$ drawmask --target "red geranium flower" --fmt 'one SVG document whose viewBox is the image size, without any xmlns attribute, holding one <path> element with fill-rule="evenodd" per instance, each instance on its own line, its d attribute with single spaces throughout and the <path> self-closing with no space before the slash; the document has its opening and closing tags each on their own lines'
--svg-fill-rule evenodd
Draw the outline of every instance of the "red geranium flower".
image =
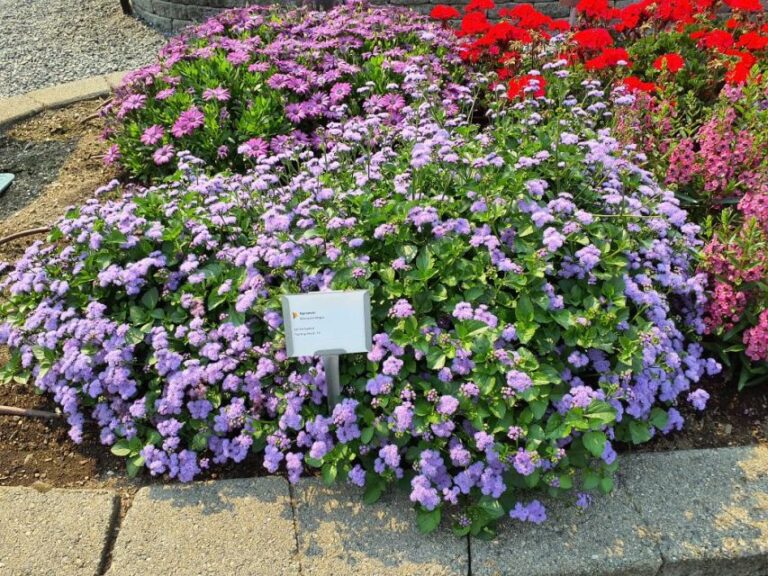
<svg viewBox="0 0 768 576">
<path fill-rule="evenodd" d="M 529 3 L 523 3 L 510 8 L 504 8 L 499 11 L 500 16 L 516 21 L 517 25 L 523 28 L 538 30 L 545 27 L 551 28 L 554 23 L 553 19 L 539 11 Z"/>
<path fill-rule="evenodd" d="M 491 25 L 487 18 L 483 12 L 471 12 L 464 16 L 461 23 L 460 33 L 463 35 L 470 35 L 483 34 L 491 29 Z"/>
<path fill-rule="evenodd" d="M 729 32 L 722 30 L 712 30 L 712 31 L 699 34 L 695 33 L 690 36 L 695 39 L 700 36 L 701 40 L 701 43 L 704 47 L 717 50 L 723 52 L 732 47 L 735 43 L 733 36 Z"/>
<path fill-rule="evenodd" d="M 760 35 L 756 32 L 747 32 L 740 37 L 737 43 L 737 47 L 744 48 L 748 50 L 759 51 L 768 47 L 768 37 Z"/>
<path fill-rule="evenodd" d="M 436 20 L 446 21 L 460 17 L 460 13 L 453 7 L 445 5 L 436 5 L 430 13 L 430 17 Z"/>
<path fill-rule="evenodd" d="M 577 11 L 583 14 L 589 18 L 606 21 L 612 20 L 615 16 L 616 10 L 609 6 L 608 0 L 580 0 L 576 7 Z"/>
<path fill-rule="evenodd" d="M 629 76 L 623 80 L 622 84 L 626 87 L 631 91 L 639 91 L 643 92 L 650 93 L 657 90 L 657 86 L 653 83 L 645 82 L 638 78 L 634 76 Z"/>
<path fill-rule="evenodd" d="M 761 4 L 760 0 L 725 0 L 725 4 L 729 6 L 731 9 L 743 11 L 748 12 L 752 12 L 761 11 L 763 8 Z"/>
<path fill-rule="evenodd" d="M 757 58 L 749 52 L 729 51 L 729 55 L 733 55 L 739 57 L 739 61 L 732 67 L 726 75 L 726 81 L 731 84 L 741 84 L 746 82 L 754 65 L 757 63 Z"/>
<path fill-rule="evenodd" d="M 678 72 L 683 68 L 685 63 L 684 59 L 680 54 L 674 53 L 670 53 L 659 56 L 653 63 L 653 67 L 661 71 L 665 69 L 674 74 Z"/>
<path fill-rule="evenodd" d="M 597 50 L 612 46 L 613 44 L 613 39 L 608 30 L 601 28 L 591 28 L 576 32 L 573 37 L 573 40 L 578 44 L 580 48 L 587 50 Z"/>
<path fill-rule="evenodd" d="M 468 13 L 473 12 L 480 11 L 491 10 L 495 8 L 495 3 L 491 0 L 471 0 L 468 5 L 463 10 Z"/>
<path fill-rule="evenodd" d="M 492 27 L 478 43 L 483 44 L 506 43 L 514 41 L 518 41 L 527 44 L 533 41 L 531 34 L 527 30 L 515 26 L 507 22 L 500 22 L 492 26 Z"/>
<path fill-rule="evenodd" d="M 615 15 L 620 21 L 614 25 L 614 29 L 620 32 L 623 31 L 635 29 L 639 24 L 641 19 L 644 15 L 645 6 L 642 4 L 632 4 L 624 8 L 615 11 Z"/>
<path fill-rule="evenodd" d="M 589 70 L 600 70 L 617 65 L 621 62 L 625 62 L 628 66 L 630 63 L 630 58 L 628 52 L 623 48 L 608 48 L 596 57 L 585 61 L 585 67 Z"/>
<path fill-rule="evenodd" d="M 507 97 L 511 100 L 520 96 L 525 97 L 527 94 L 532 93 L 534 97 L 543 97 L 546 92 L 546 80 L 542 76 L 529 74 L 510 80 L 508 87 Z M 530 87 L 536 87 L 535 91 L 531 92 L 525 90 Z"/>
</svg>

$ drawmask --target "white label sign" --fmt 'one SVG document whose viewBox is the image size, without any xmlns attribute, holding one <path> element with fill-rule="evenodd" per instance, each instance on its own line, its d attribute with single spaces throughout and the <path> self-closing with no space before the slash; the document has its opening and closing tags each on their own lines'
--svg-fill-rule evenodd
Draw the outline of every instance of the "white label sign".
<svg viewBox="0 0 768 576">
<path fill-rule="evenodd" d="M 356 291 L 333 291 L 288 295 L 282 296 L 282 306 L 285 328 L 287 352 L 290 357 L 320 355 L 333 355 L 366 352 L 371 349 L 372 335 L 371 328 L 370 295 L 365 289 Z"/>
</svg>

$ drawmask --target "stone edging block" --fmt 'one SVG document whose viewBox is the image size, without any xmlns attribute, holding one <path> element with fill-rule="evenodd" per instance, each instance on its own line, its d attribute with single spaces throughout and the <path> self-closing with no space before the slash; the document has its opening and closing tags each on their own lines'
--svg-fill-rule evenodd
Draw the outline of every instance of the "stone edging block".
<svg viewBox="0 0 768 576">
<path fill-rule="evenodd" d="M 80 101 L 109 95 L 119 84 L 128 71 L 122 71 L 103 75 L 94 76 L 41 89 L 22 95 L 0 100 L 0 127 L 4 127 L 45 110 L 57 108 Z"/>
</svg>

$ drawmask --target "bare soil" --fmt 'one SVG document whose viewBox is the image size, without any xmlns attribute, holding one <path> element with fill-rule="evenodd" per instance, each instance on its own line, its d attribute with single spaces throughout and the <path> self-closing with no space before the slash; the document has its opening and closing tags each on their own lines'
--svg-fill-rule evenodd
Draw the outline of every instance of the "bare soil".
<svg viewBox="0 0 768 576">
<path fill-rule="evenodd" d="M 99 119 L 83 121 L 97 110 L 102 102 L 88 101 L 60 110 L 43 113 L 0 134 L 0 170 L 17 173 L 17 180 L 6 194 L 0 197 L 0 237 L 19 231 L 51 224 L 66 212 L 66 208 L 88 199 L 97 188 L 118 175 L 115 171 L 104 166 L 101 160 L 105 147 L 98 137 L 101 128 Z M 161 481 L 144 475 L 132 480 L 126 476 L 124 462 L 100 444 L 95 426 L 86 427 L 84 441 L 79 446 L 68 439 L 68 425 L 61 418 L 45 419 L 0 415 L 0 485 L 33 485 L 43 490 L 53 487 L 110 487 L 123 493 L 125 503 L 140 486 Z M 683 432 L 654 440 L 638 450 L 652 451 L 720 447 L 768 442 L 768 385 L 737 393 L 733 384 L 719 378 L 704 384 L 711 396 L 708 409 L 702 413 L 686 408 L 680 409 L 687 421 Z M 52 399 L 37 394 L 29 385 L 13 384 L 0 387 L 0 405 L 56 411 Z M 205 479 L 257 476 L 263 473 L 259 456 L 251 455 L 244 463 L 214 469 L 206 474 Z M 0 246 L 0 261 L 14 261 L 35 238 L 28 237 Z M 8 360 L 7 351 L 0 347 L 0 367 Z M 637 447 L 623 447 L 624 451 L 638 451 Z"/>
</svg>

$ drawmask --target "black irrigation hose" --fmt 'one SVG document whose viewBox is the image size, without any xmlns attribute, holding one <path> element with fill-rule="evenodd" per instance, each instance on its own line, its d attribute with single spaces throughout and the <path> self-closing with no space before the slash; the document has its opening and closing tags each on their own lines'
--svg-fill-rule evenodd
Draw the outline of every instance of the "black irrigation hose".
<svg viewBox="0 0 768 576">
<path fill-rule="evenodd" d="M 46 233 L 52 229 L 49 227 L 42 227 L 40 228 L 31 229 L 20 232 L 18 232 L 2 238 L 0 238 L 0 245 L 4 244 L 23 237 L 30 235 Z"/>
</svg>

